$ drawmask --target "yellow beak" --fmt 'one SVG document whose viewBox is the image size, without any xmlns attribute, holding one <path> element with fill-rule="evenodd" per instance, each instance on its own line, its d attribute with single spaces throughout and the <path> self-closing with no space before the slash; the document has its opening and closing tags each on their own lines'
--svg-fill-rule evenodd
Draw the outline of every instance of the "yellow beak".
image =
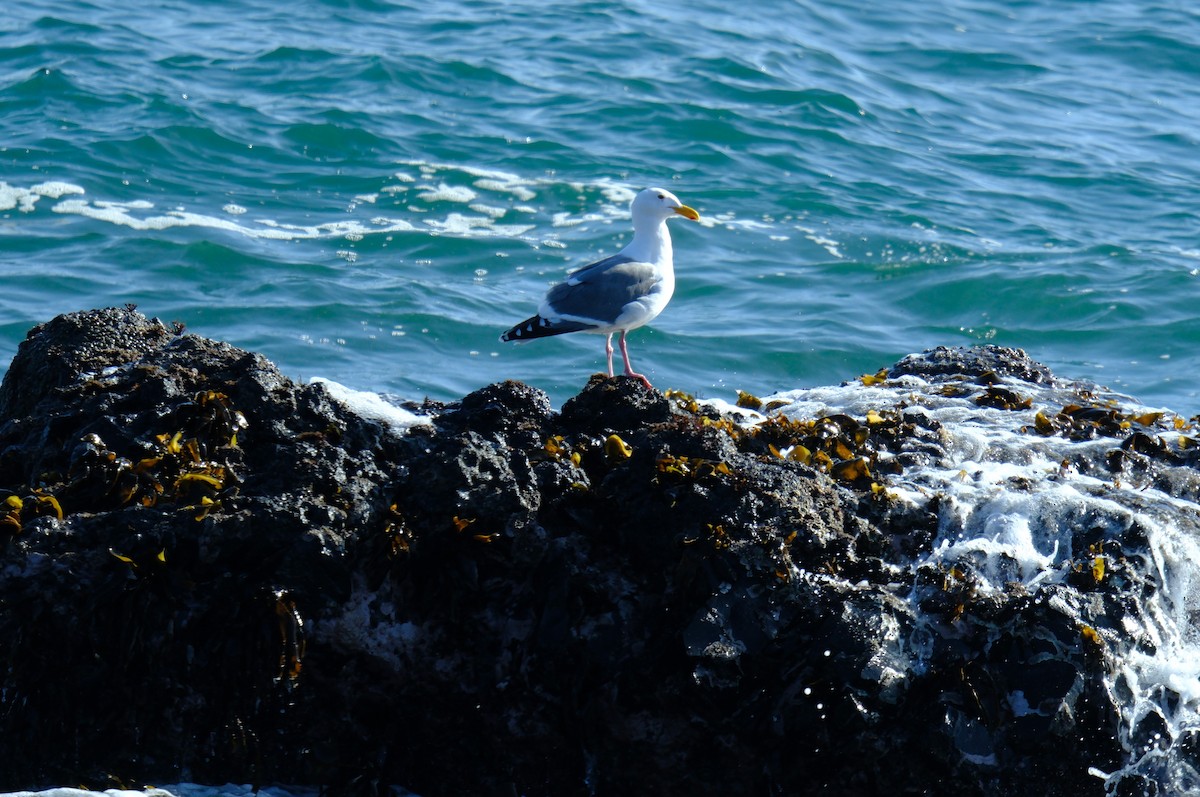
<svg viewBox="0 0 1200 797">
<path fill-rule="evenodd" d="M 677 214 L 694 221 L 698 221 L 700 217 L 697 211 L 690 207 L 683 205 L 673 209 L 676 214 Z"/>
</svg>

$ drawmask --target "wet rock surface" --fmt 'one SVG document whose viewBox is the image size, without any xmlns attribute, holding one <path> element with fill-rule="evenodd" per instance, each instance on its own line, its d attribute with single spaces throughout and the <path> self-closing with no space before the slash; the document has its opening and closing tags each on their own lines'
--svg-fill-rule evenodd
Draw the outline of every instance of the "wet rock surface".
<svg viewBox="0 0 1200 797">
<path fill-rule="evenodd" d="M 1168 722 L 1146 714 L 1131 726 L 1110 675 L 1130 651 L 1155 646 L 1141 602 L 1160 585 L 1136 555 L 1147 546 L 1135 511 L 1119 522 L 1077 517 L 1066 575 L 1036 589 L 984 590 L 977 559 L 931 562 L 943 496 L 900 502 L 887 487 L 904 469 L 950 456 L 942 424 L 917 409 L 801 420 L 775 417 L 749 429 L 681 394 L 651 392 L 632 380 L 595 378 L 557 413 L 542 392 L 515 381 L 488 386 L 450 405 L 425 404 L 431 423 L 399 431 L 353 414 L 319 385 L 297 385 L 260 356 L 174 330 L 126 308 L 61 316 L 29 333 L 0 391 L 0 680 L 0 789 L 78 782 L 101 787 L 171 781 L 326 784 L 335 793 L 373 793 L 397 783 L 427 797 L 456 794 L 1105 794 L 1103 773 L 1121 768 L 1135 743 L 1195 750 L 1194 733 L 1171 740 Z M 1027 431 L 1042 442 L 1089 434 L 1112 441 L 1075 467 L 1195 491 L 1196 451 L 1143 430 L 1137 443 L 1120 418 L 1063 406 Z M 903 360 L 887 376 L 918 375 L 996 412 L 1023 406 L 1023 385 L 1056 383 L 1050 371 L 1014 349 L 940 350 Z"/>
</svg>

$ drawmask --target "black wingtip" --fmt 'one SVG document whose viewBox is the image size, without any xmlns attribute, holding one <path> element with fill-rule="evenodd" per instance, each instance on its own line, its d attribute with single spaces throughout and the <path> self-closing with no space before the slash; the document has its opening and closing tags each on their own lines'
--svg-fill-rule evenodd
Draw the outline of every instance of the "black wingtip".
<svg viewBox="0 0 1200 797">
<path fill-rule="evenodd" d="M 512 327 L 500 336 L 501 342 L 529 339 L 546 336 L 555 333 L 549 329 L 547 320 L 539 316 L 533 316 Z"/>
<path fill-rule="evenodd" d="M 556 324 L 541 316 L 533 316 L 512 327 L 499 337 L 502 342 L 527 340 L 557 335 L 587 329 L 586 325 L 573 322 L 562 323 Z"/>
</svg>

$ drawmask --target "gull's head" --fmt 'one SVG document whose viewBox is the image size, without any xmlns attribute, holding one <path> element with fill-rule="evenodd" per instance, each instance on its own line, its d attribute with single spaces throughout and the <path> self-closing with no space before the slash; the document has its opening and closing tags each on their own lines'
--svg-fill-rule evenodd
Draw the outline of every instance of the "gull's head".
<svg viewBox="0 0 1200 797">
<path fill-rule="evenodd" d="M 699 214 L 694 209 L 682 204 L 674 194 L 662 188 L 647 188 L 637 194 L 631 204 L 631 213 L 635 219 L 643 217 L 664 220 L 676 214 L 692 220 L 699 220 Z"/>
</svg>

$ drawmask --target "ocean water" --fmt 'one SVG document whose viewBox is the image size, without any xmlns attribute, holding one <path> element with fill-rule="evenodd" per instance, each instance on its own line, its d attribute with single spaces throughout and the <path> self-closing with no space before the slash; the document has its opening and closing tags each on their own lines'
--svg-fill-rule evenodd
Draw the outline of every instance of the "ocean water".
<svg viewBox="0 0 1200 797">
<path fill-rule="evenodd" d="M 632 361 L 658 386 L 718 397 L 838 383 L 928 347 L 986 342 L 1022 347 L 1066 377 L 1088 378 L 1188 415 L 1200 411 L 1195 375 L 1200 368 L 1200 248 L 1195 204 L 1200 178 L 1200 13 L 1181 2 L 944 1 L 879 4 L 769 0 L 749 8 L 713 0 L 592 2 L 327 0 L 309 3 L 74 0 L 31 0 L 6 5 L 0 26 L 0 367 L 5 367 L 28 328 L 61 312 L 133 302 L 146 313 L 266 355 L 294 378 L 325 377 L 357 389 L 447 400 L 503 378 L 527 380 L 561 403 L 604 366 L 603 337 L 572 335 L 518 345 L 499 343 L 497 334 L 533 312 L 546 288 L 570 269 L 617 250 L 628 239 L 627 204 L 636 188 L 666 186 L 703 214 L 702 224 L 673 221 L 678 283 L 674 301 L 650 327 L 631 333 Z"/>
</svg>

